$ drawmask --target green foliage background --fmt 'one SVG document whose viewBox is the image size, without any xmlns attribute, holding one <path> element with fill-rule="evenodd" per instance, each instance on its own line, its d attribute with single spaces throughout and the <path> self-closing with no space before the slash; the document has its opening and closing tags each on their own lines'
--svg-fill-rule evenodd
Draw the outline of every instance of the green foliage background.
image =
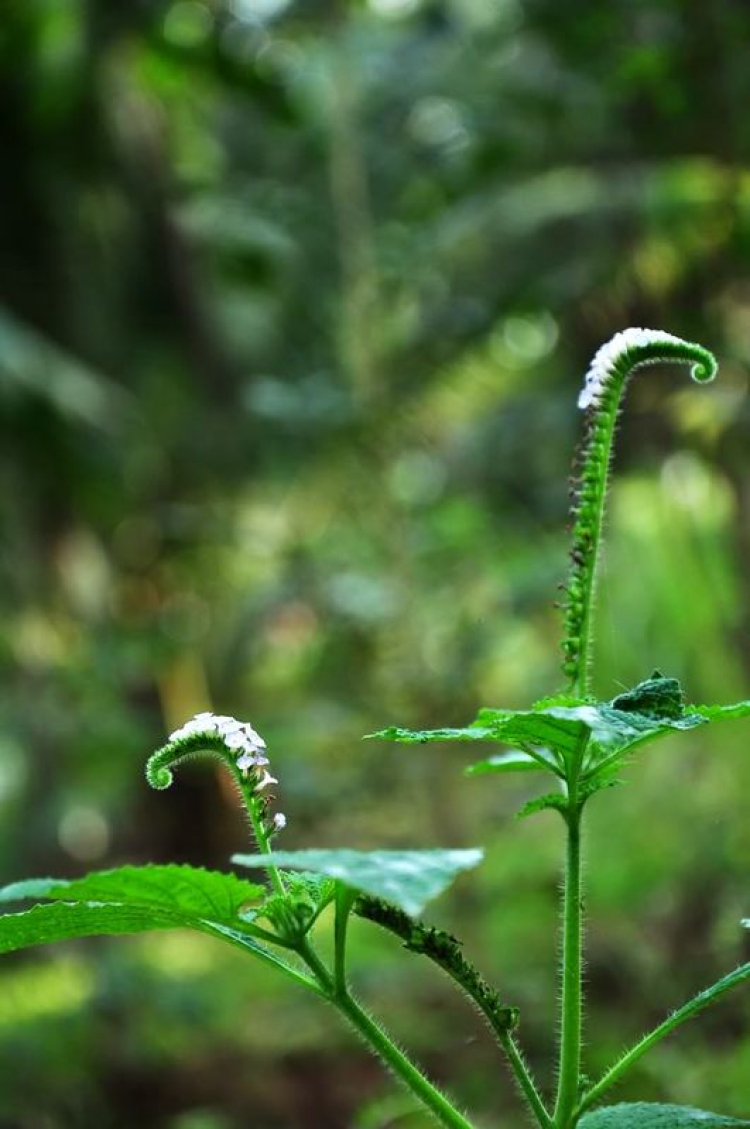
<svg viewBox="0 0 750 1129">
<path fill-rule="evenodd" d="M 461 778 L 462 748 L 387 746 L 359 739 L 382 725 L 465 724 L 482 704 L 520 707 L 560 686 L 555 585 L 565 576 L 565 477 L 580 423 L 574 400 L 594 348 L 624 325 L 653 325 L 704 343 L 720 357 L 720 381 L 701 390 L 673 372 L 649 372 L 634 381 L 620 434 L 599 614 L 597 690 L 607 698 L 659 667 L 683 680 L 692 701 L 746 698 L 750 686 L 749 479 L 750 241 L 750 12 L 744 0 L 613 0 L 608 4 L 547 0 L 6 0 L 0 30 L 0 233 L 0 478 L 4 532 L 0 552 L 0 878 L 78 874 L 94 866 L 172 859 L 220 867 L 247 842 L 239 812 L 209 765 L 186 770 L 168 795 L 148 793 L 141 765 L 169 729 L 204 707 L 249 718 L 268 740 L 290 824 L 283 846 L 486 846 L 489 860 L 433 912 L 522 1010 L 522 1032 L 541 1080 L 551 1081 L 560 828 L 553 813 L 513 823 L 530 785 Z M 209 938 L 167 934 L 142 939 L 91 942 L 5 959 L 0 966 L 1 1129 L 158 1127 L 162 1129 L 420 1129 L 424 1122 L 330 1015 Z M 739 722 L 660 746 L 592 807 L 590 842 L 589 1058 L 593 1074 L 649 1023 L 750 952 L 738 919 L 750 913 L 747 724 Z M 359 982 L 368 1001 L 487 1125 L 518 1125 L 519 1105 L 479 1024 L 434 972 L 358 923 Z M 686 1102 L 746 1117 L 750 1111 L 750 1003 L 742 992 L 644 1060 L 618 1098 Z"/>
</svg>

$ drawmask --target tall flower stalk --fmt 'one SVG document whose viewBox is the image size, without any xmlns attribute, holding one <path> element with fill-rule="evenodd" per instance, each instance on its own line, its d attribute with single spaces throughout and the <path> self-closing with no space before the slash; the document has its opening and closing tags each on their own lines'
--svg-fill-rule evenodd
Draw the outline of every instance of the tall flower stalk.
<svg viewBox="0 0 750 1129">
<path fill-rule="evenodd" d="M 710 382 L 718 372 L 714 356 L 703 347 L 662 331 L 631 327 L 619 333 L 597 351 L 587 373 L 577 403 L 584 412 L 584 434 L 580 450 L 579 477 L 572 481 L 572 541 L 565 607 L 564 669 L 572 696 L 586 698 L 590 690 L 589 677 L 593 639 L 593 615 L 599 557 L 615 427 L 628 379 L 637 368 L 660 363 L 688 363 L 695 381 Z M 566 1129 L 575 1123 L 580 1089 L 583 1016 L 583 913 L 582 826 L 586 796 L 579 791 L 582 752 L 575 754 L 566 786 L 568 803 L 564 811 L 567 838 L 563 901 L 560 1040 L 557 1096 L 554 1116 L 556 1129 Z"/>
<path fill-rule="evenodd" d="M 565 634 L 562 646 L 564 654 L 563 668 L 572 694 L 585 697 L 589 692 L 589 674 L 593 637 L 593 607 L 596 585 L 596 578 L 615 425 L 629 376 L 638 368 L 659 363 L 690 364 L 693 379 L 700 382 L 712 381 L 717 371 L 715 357 L 702 346 L 661 331 L 630 327 L 617 334 L 597 352 L 588 371 L 577 404 L 584 412 L 584 434 L 580 450 L 578 476 L 573 481 L 571 562 L 565 598 Z"/>
</svg>

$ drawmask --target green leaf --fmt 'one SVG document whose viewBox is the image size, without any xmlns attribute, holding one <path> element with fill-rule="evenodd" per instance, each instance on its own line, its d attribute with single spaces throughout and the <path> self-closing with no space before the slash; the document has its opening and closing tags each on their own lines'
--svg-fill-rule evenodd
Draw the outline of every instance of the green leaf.
<svg viewBox="0 0 750 1129">
<path fill-rule="evenodd" d="M 579 1129 L 727 1129 L 727 1127 L 750 1126 L 750 1122 L 703 1111 L 690 1107 L 668 1104 L 635 1103 L 633 1104 L 621 1104 L 597 1110 L 584 1116 L 579 1123 Z"/>
<path fill-rule="evenodd" d="M 180 923 L 166 913 L 162 915 L 150 907 L 81 903 L 64 903 L 37 905 L 25 912 L 0 915 L 0 953 L 10 952 L 37 945 L 87 936 L 127 934 L 156 929 L 173 928 Z"/>
<path fill-rule="evenodd" d="M 524 754 L 542 769 L 545 761 L 550 771 L 564 777 L 575 756 L 585 747 L 581 767 L 582 782 L 601 773 L 602 769 L 614 767 L 634 748 L 676 730 L 688 730 L 703 724 L 706 719 L 693 714 L 672 717 L 615 708 L 609 703 L 590 703 L 573 706 L 548 706 L 508 717 L 499 712 L 492 738 L 508 744 L 520 744 L 532 751 Z M 502 756 L 493 756 L 470 767 L 467 771 L 473 774 L 531 769 L 528 762 L 514 764 Z M 486 730 L 492 711 L 485 710 L 480 715 Z"/>
<path fill-rule="evenodd" d="M 305 936 L 323 911 L 334 900 L 337 882 L 326 875 L 307 871 L 297 873 L 291 872 L 281 872 L 285 888 L 285 894 L 272 893 L 259 905 L 242 914 L 242 919 L 246 921 L 257 921 L 264 918 L 272 925 L 275 933 L 293 944 Z"/>
<path fill-rule="evenodd" d="M 517 818 L 524 818 L 545 810 L 556 810 L 565 816 L 568 806 L 568 802 L 566 797 L 558 792 L 543 795 L 532 799 L 523 805 L 517 814 Z"/>
<path fill-rule="evenodd" d="M 506 753 L 498 754 L 469 766 L 465 770 L 466 775 L 479 775 L 497 773 L 545 771 L 548 766 L 539 758 L 534 757 L 521 751 L 514 750 Z"/>
<path fill-rule="evenodd" d="M 365 739 L 381 739 L 410 744 L 453 741 L 491 741 L 495 739 L 491 729 L 484 729 L 476 724 L 466 728 L 444 728 L 432 730 L 412 730 L 393 726 L 380 731 L 365 735 Z"/>
<path fill-rule="evenodd" d="M 708 721 L 738 719 L 750 715 L 750 700 L 745 700 L 737 703 L 725 705 L 698 705 L 690 707 L 693 712 L 701 716 Z"/>
<path fill-rule="evenodd" d="M 76 902 L 116 903 L 133 907 L 151 908 L 155 912 L 192 919 L 206 918 L 216 922 L 236 924 L 242 907 L 263 897 L 266 889 L 245 881 L 236 875 L 179 865 L 148 865 L 143 867 L 127 866 L 118 869 L 95 872 L 77 880 L 35 879 L 16 883 L 0 889 L 0 902 L 36 899 Z"/>
<path fill-rule="evenodd" d="M 594 702 L 566 697 L 546 699 L 527 711 L 481 709 L 471 726 L 463 729 L 411 730 L 390 728 L 372 736 L 408 743 L 457 740 L 493 742 L 511 746 L 513 751 L 494 755 L 474 764 L 466 770 L 468 774 L 547 771 L 565 780 L 579 757 L 580 783 L 602 785 L 609 782 L 619 763 L 632 749 L 674 731 L 693 729 L 709 720 L 704 712 L 685 711 L 682 692 L 677 680 L 663 677 L 657 670 L 652 676 L 608 702 Z"/>
<path fill-rule="evenodd" d="M 244 907 L 265 895 L 265 888 L 247 882 L 235 875 L 176 865 L 150 866 L 96 872 L 77 880 L 35 879 L 15 883 L 0 889 L 0 902 L 6 903 L 30 899 L 46 899 L 52 904 L 40 904 L 24 912 L 0 914 L 0 953 L 52 942 L 97 935 L 118 935 L 173 928 L 190 928 L 219 938 L 257 956 L 306 986 L 315 989 L 314 982 L 280 956 L 255 940 L 240 914 Z"/>
<path fill-rule="evenodd" d="M 484 853 L 476 849 L 467 850 L 379 851 L 365 852 L 346 849 L 334 850 L 306 850 L 295 852 L 275 852 L 270 855 L 235 855 L 232 861 L 241 866 L 265 868 L 274 865 L 285 868 L 298 869 L 328 876 L 358 891 L 389 900 L 411 915 L 420 913 L 426 904 L 445 890 L 459 872 L 477 866 Z"/>
<path fill-rule="evenodd" d="M 0 953 L 7 953 L 42 944 L 101 935 L 113 936 L 180 927 L 191 928 L 215 936 L 247 950 L 300 979 L 300 974 L 282 958 L 259 944 L 249 935 L 224 923 L 205 920 L 196 920 L 146 906 L 81 902 L 54 902 L 49 904 L 39 904 L 23 912 L 0 915 Z"/>
</svg>

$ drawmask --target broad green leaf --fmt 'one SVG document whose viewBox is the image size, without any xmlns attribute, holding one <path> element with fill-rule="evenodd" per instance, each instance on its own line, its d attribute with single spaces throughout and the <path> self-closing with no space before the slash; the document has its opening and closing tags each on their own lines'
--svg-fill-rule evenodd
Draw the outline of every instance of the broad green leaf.
<svg viewBox="0 0 750 1129">
<path fill-rule="evenodd" d="M 617 1105 L 600 1109 L 586 1115 L 579 1121 L 579 1129 L 730 1129 L 730 1127 L 750 1126 L 750 1121 L 710 1113 L 690 1107 L 668 1104 L 636 1103 Z"/>
<path fill-rule="evenodd" d="M 134 907 L 143 907 L 193 919 L 200 918 L 236 924 L 241 907 L 265 896 L 264 888 L 245 881 L 230 872 L 226 874 L 182 865 L 148 865 L 143 867 L 127 866 L 118 869 L 95 872 L 77 880 L 35 879 L 16 883 L 0 889 L 0 902 L 36 899 L 76 902 L 116 903 Z"/>
<path fill-rule="evenodd" d="M 565 779 L 579 756 L 580 782 L 607 782 L 625 756 L 636 747 L 675 731 L 692 729 L 705 723 L 708 719 L 700 712 L 686 712 L 679 683 L 674 679 L 664 677 L 657 671 L 652 676 L 608 702 L 592 702 L 566 697 L 544 700 L 525 712 L 482 708 L 473 724 L 465 728 L 413 731 L 393 727 L 373 736 L 408 743 L 458 740 L 501 743 L 512 748 L 513 752 L 493 755 L 469 767 L 469 774 L 546 770 Z"/>
<path fill-rule="evenodd" d="M 610 703 L 589 703 L 572 706 L 547 706 L 510 717 L 498 711 L 492 739 L 511 745 L 521 745 L 531 751 L 524 754 L 531 759 L 531 752 L 546 762 L 551 772 L 562 776 L 579 751 L 583 752 L 581 771 L 583 780 L 599 775 L 603 769 L 616 766 L 634 748 L 676 730 L 688 730 L 703 724 L 706 719 L 694 714 L 670 717 L 614 708 Z M 494 756 L 469 767 L 468 772 L 475 774 L 529 769 L 528 765 L 509 765 L 503 757 Z M 485 730 L 490 728 L 492 710 L 483 710 L 479 716 Z"/>
<path fill-rule="evenodd" d="M 391 901 L 411 915 L 419 914 L 426 904 L 445 890 L 459 872 L 477 866 L 484 852 L 476 849 L 467 850 L 363 851 L 341 849 L 337 850 L 306 850 L 295 852 L 275 852 L 271 855 L 235 855 L 232 861 L 241 866 L 267 868 L 271 865 L 321 874 L 340 881 L 353 889 Z"/>
<path fill-rule="evenodd" d="M 242 908 L 266 894 L 264 888 L 247 882 L 234 875 L 177 865 L 151 866 L 96 872 L 77 880 L 35 879 L 15 883 L 0 889 L 0 903 L 32 899 L 47 899 L 51 904 L 39 904 L 24 912 L 0 914 L 0 953 L 52 942 L 97 935 L 117 935 L 172 928 L 190 928 L 219 938 L 252 953 L 310 987 L 315 984 L 284 959 L 257 942 L 243 927 Z"/>
<path fill-rule="evenodd" d="M 159 914 L 152 907 L 62 902 L 35 906 L 25 912 L 0 915 L 0 953 L 10 952 L 32 946 L 86 936 L 127 934 L 174 927 L 181 923 L 168 914 Z"/>
</svg>

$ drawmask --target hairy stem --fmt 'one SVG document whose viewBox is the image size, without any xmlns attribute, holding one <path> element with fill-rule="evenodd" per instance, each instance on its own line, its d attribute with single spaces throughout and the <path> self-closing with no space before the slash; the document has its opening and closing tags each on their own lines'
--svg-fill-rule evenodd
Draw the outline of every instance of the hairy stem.
<svg viewBox="0 0 750 1129">
<path fill-rule="evenodd" d="M 357 896 L 355 891 L 340 882 L 336 883 L 335 905 L 335 982 L 337 992 L 342 993 L 347 991 L 346 972 L 346 946 L 350 913 Z"/>
<path fill-rule="evenodd" d="M 262 803 L 249 784 L 239 771 L 233 768 L 232 772 L 243 801 L 257 846 L 260 853 L 268 855 L 272 853 L 269 836 L 264 823 L 262 809 Z M 283 896 L 287 893 L 277 866 L 269 866 L 268 871 L 271 883 L 276 893 Z"/>
<path fill-rule="evenodd" d="M 592 625 L 596 578 L 615 425 L 623 394 L 629 377 L 636 368 L 660 362 L 692 364 L 691 374 L 696 381 L 712 380 L 718 367 L 712 354 L 701 346 L 655 330 L 629 329 L 617 335 L 597 353 L 589 370 L 579 405 L 586 408 L 585 429 L 580 451 L 579 479 L 573 482 L 571 567 L 566 588 L 564 654 L 563 670 L 568 677 L 571 694 L 585 697 L 589 692 L 589 668 L 592 646 Z"/>
<path fill-rule="evenodd" d="M 576 1114 L 580 1115 L 593 1104 L 613 1085 L 622 1077 L 625 1072 L 653 1046 L 738 984 L 750 979 L 750 961 L 728 974 L 715 984 L 701 992 L 674 1012 L 623 1055 L 587 1092 L 576 1110 Z"/>
<path fill-rule="evenodd" d="M 522 1093 L 542 1129 L 551 1129 L 553 1123 L 513 1034 L 518 1018 L 517 1009 L 504 1004 L 498 995 L 464 956 L 459 942 L 449 934 L 415 920 L 388 902 L 368 896 L 360 896 L 354 904 L 355 913 L 381 926 L 400 938 L 408 950 L 425 955 L 442 969 L 473 1002 L 487 1021 L 512 1069 Z"/>
<path fill-rule="evenodd" d="M 520 1088 L 539 1125 L 544 1129 L 552 1129 L 554 1123 L 548 1112 L 518 1045 L 513 1036 L 507 1032 L 503 1035 L 499 1034 L 498 1039 Z"/>
<path fill-rule="evenodd" d="M 558 1090 L 554 1116 L 556 1129 L 567 1129 L 578 1102 L 581 1065 L 582 1008 L 583 1004 L 582 979 L 582 885 L 581 862 L 581 811 L 573 795 L 568 815 L 567 850 L 565 876 L 563 920 L 562 987 Z"/>
<path fill-rule="evenodd" d="M 400 1049 L 388 1037 L 382 1029 L 361 1007 L 349 993 L 333 1000 L 336 1006 L 371 1047 L 400 1079 L 421 1101 L 440 1124 L 450 1129 L 473 1129 L 472 1125 L 421 1072 Z"/>
<path fill-rule="evenodd" d="M 430 1112 L 438 1123 L 449 1129 L 475 1129 L 472 1125 L 425 1076 L 356 1001 L 346 987 L 340 989 L 308 941 L 304 940 L 299 949 L 300 954 L 316 977 L 330 1002 L 337 1008 L 370 1047 Z"/>
</svg>

